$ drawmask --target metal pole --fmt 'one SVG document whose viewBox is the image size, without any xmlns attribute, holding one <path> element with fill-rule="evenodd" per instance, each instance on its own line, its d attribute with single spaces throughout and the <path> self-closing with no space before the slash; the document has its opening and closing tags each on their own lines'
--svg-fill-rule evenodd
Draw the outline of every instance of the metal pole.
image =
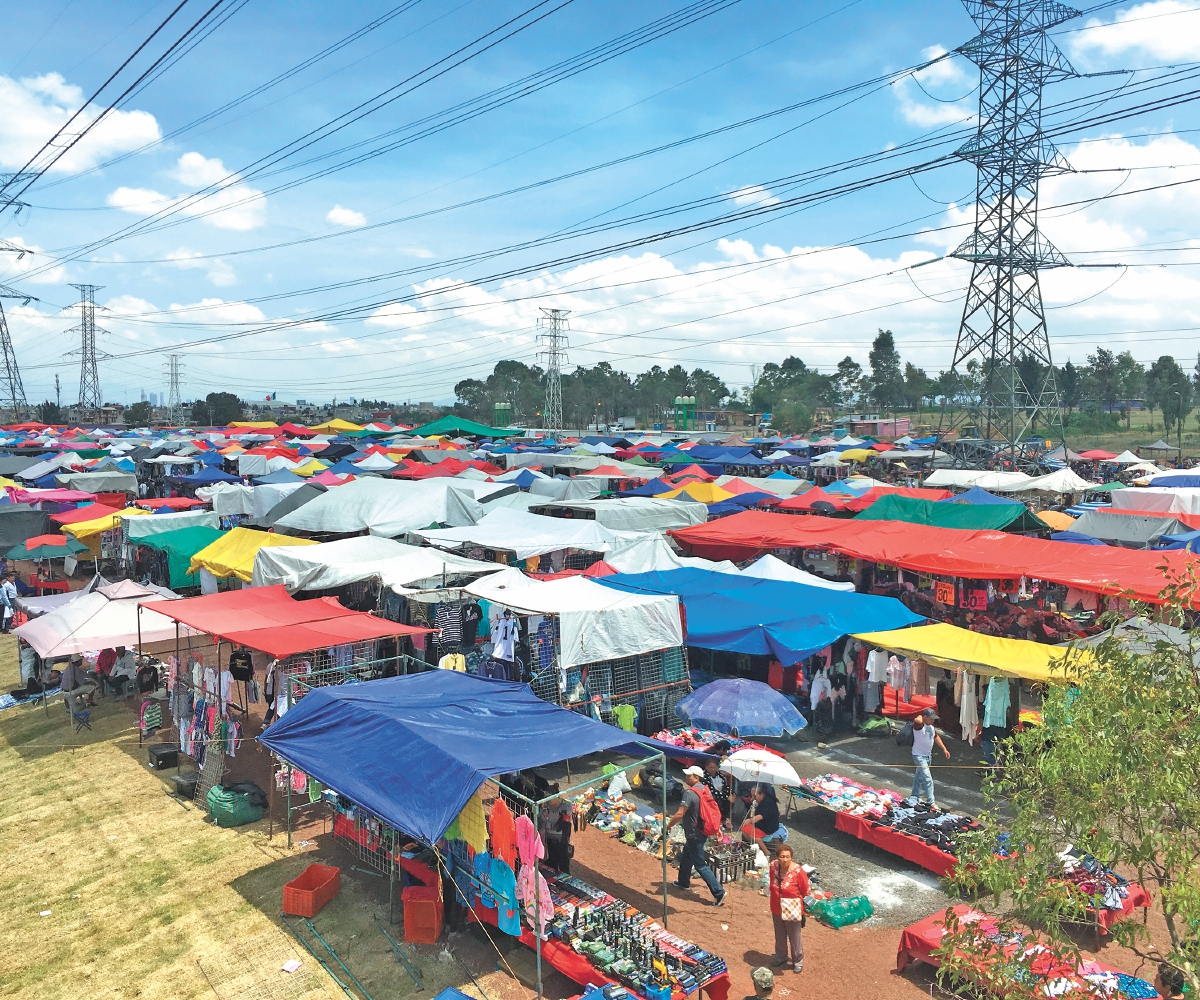
<svg viewBox="0 0 1200 1000">
<path fill-rule="evenodd" d="M 663 928 L 668 930 L 668 899 L 667 844 L 667 760 L 665 752 L 660 751 L 659 756 L 661 762 L 662 788 L 661 803 L 662 807 L 661 816 L 661 853 L 663 908 Z"/>
<path fill-rule="evenodd" d="M 289 763 L 287 771 L 287 791 L 286 804 L 287 826 L 287 846 L 290 851 L 292 845 L 292 840 L 291 817 L 292 813 L 291 804 L 292 780 L 292 769 Z"/>
</svg>

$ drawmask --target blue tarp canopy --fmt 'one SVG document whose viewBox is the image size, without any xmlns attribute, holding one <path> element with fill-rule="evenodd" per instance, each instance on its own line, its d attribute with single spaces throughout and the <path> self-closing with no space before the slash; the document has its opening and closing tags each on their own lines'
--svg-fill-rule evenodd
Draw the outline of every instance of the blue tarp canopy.
<svg viewBox="0 0 1200 1000">
<path fill-rule="evenodd" d="M 1020 503 L 1020 502 L 995 495 L 975 485 L 964 493 L 937 501 L 939 503 L 966 503 L 978 505 L 992 505 Z"/>
<path fill-rule="evenodd" d="M 1185 488 L 1195 488 L 1200 487 L 1200 475 L 1183 475 L 1176 473 L 1162 476 L 1157 476 L 1150 480 L 1150 487 Z"/>
<path fill-rule="evenodd" d="M 1155 546 L 1157 549 L 1174 550 L 1186 549 L 1195 553 L 1200 547 L 1200 530 L 1195 530 L 1190 532 L 1160 536 Z"/>
<path fill-rule="evenodd" d="M 514 483 L 521 490 L 528 490 L 531 485 L 540 478 L 534 472 L 528 469 L 522 469 L 510 482 Z"/>
<path fill-rule="evenodd" d="M 204 485 L 219 482 L 241 482 L 241 478 L 227 473 L 214 466 L 206 466 L 194 474 L 171 477 L 181 482 L 193 485 Z"/>
<path fill-rule="evenodd" d="M 428 843 L 436 842 L 486 779 L 601 751 L 613 751 L 641 758 L 660 752 L 686 760 L 707 759 L 705 755 L 639 736 L 538 699 L 526 684 L 492 680 L 450 671 L 430 671 L 421 674 L 313 689 L 257 738 L 276 755 L 350 799 L 393 826 Z"/>
<path fill-rule="evenodd" d="M 687 617 L 686 645 L 758 655 L 774 655 L 785 665 L 795 664 L 847 634 L 896 629 L 925 621 L 895 599 L 834 590 L 797 583 L 740 576 L 694 568 L 636 574 L 620 574 L 596 578 L 597 583 L 630 592 L 677 595 L 685 606 Z"/>
<path fill-rule="evenodd" d="M 654 497 L 671 491 L 677 488 L 671 484 L 663 481 L 660 477 L 648 481 L 635 489 L 620 491 L 619 496 L 624 497 Z"/>
<path fill-rule="evenodd" d="M 303 481 L 301 477 L 297 476 L 287 469 L 281 469 L 263 476 L 257 477 L 252 480 L 255 485 L 264 485 L 294 483 Z"/>
<path fill-rule="evenodd" d="M 1063 542 L 1090 545 L 1106 545 L 1106 543 L 1099 539 L 1092 536 L 1072 531 L 1051 533 L 1051 540 Z"/>
</svg>

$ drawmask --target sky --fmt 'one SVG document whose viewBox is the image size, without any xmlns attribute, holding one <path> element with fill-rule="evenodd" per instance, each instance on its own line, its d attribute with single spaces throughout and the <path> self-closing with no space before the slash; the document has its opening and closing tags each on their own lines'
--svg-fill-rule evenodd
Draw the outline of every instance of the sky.
<svg viewBox="0 0 1200 1000">
<path fill-rule="evenodd" d="M 0 253 L 0 282 L 33 299 L 2 299 L 29 402 L 79 396 L 78 283 L 95 284 L 104 400 L 128 403 L 166 388 L 167 355 L 182 355 L 184 399 L 229 390 L 246 399 L 453 401 L 456 381 L 486 376 L 501 358 L 538 364 L 543 309 L 569 309 L 569 366 L 610 363 L 632 373 L 675 364 L 712 369 L 733 389 L 750 385 L 763 364 L 794 355 L 827 372 L 846 354 L 863 363 L 878 328 L 892 329 L 902 356 L 933 375 L 949 367 L 971 265 L 944 257 L 964 240 L 974 219 L 975 168 L 949 155 L 973 129 L 980 71 L 958 54 L 906 73 L 969 41 L 976 29 L 960 0 L 698 0 L 640 4 L 593 0 L 385 0 L 352 4 L 224 0 L 213 31 L 121 102 L 0 217 L 0 238 L 31 253 Z M 1054 361 L 1081 363 L 1100 345 L 1148 362 L 1168 353 L 1191 371 L 1200 336 L 1200 106 L 1170 99 L 1194 89 L 1200 61 L 1200 0 L 1154 0 L 1136 4 L 1095 4 L 1050 34 L 1074 69 L 1085 76 L 1047 85 L 1043 103 L 1070 171 L 1045 178 L 1040 195 L 1042 233 L 1073 265 L 1041 274 Z M 93 105 L 85 102 L 179 3 L 49 0 L 10 9 L 0 59 L 0 172 L 19 170 L 80 107 L 79 123 L 93 118 L 212 4 L 190 0 Z M 805 203 L 802 197 L 941 157 L 938 167 Z M 1086 119 L 1150 101 L 1160 105 L 1109 123 Z"/>
</svg>

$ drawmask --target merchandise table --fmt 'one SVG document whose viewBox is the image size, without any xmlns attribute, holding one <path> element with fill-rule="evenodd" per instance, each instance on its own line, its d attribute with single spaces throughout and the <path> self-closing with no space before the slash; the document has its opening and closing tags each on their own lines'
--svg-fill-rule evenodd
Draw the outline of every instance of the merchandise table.
<svg viewBox="0 0 1200 1000">
<path fill-rule="evenodd" d="M 710 747 L 722 741 L 729 744 L 730 752 L 747 749 L 761 750 L 781 758 L 785 756 L 782 752 L 757 743 L 711 730 L 704 730 L 694 727 L 681 727 L 673 729 L 664 729 L 654 735 L 654 739 L 673 745 L 707 752 Z"/>
<path fill-rule="evenodd" d="M 548 881 L 555 904 L 555 919 L 548 924 L 549 936 L 541 941 L 541 954 L 544 961 L 571 980 L 581 985 L 601 986 L 616 984 L 626 988 L 635 1000 L 645 1000 L 644 994 L 637 991 L 629 981 L 598 967 L 588 955 L 578 952 L 566 941 L 555 936 L 556 927 L 570 926 L 576 903 L 589 909 L 615 906 L 617 910 L 643 921 L 645 929 L 674 961 L 682 961 L 692 972 L 697 973 L 698 985 L 686 992 L 677 984 L 673 988 L 670 1000 L 682 1000 L 698 991 L 703 993 L 711 1000 L 728 1000 L 731 979 L 723 961 L 715 960 L 720 971 L 710 974 L 687 956 L 685 949 L 695 947 L 663 930 L 661 926 L 610 895 L 588 886 L 577 878 L 562 877 Z M 477 900 L 468 911 L 468 920 L 498 926 L 498 910 L 484 906 Z M 537 949 L 537 941 L 531 929 L 522 922 L 519 942 L 531 949 Z M 574 891 L 583 891 L 586 895 L 576 896 Z"/>
<path fill-rule="evenodd" d="M 1110 989 L 1110 996 L 1122 998 L 1155 998 L 1159 996 L 1151 984 L 1099 962 L 1083 962 L 1075 970 L 1046 956 L 1033 961 L 1031 972 L 1047 981 L 1047 989 L 1053 980 L 1057 995 L 1070 992 L 1060 989 L 1064 981 L 1077 983 L 1077 989 L 1083 986 L 1104 985 Z M 897 954 L 897 971 L 902 973 L 913 961 L 921 961 L 936 967 L 940 965 L 940 959 L 934 954 L 941 946 L 946 933 L 943 910 L 911 925 L 902 932 Z M 985 933 L 996 929 L 995 920 L 960 903 L 952 908 L 960 921 L 977 922 Z M 1005 955 L 1014 956 L 1022 942 L 1018 941 L 1003 946 Z"/>
<path fill-rule="evenodd" d="M 1095 919 L 1099 926 L 1108 932 L 1114 924 L 1129 918 L 1138 909 L 1147 909 L 1151 904 L 1152 900 L 1146 889 L 1138 883 L 1129 882 L 1125 887 L 1128 894 L 1125 898 L 1121 900 L 1122 905 L 1120 910 L 1105 908 L 1094 909 L 1089 908 L 1089 916 L 1095 915 Z"/>
<path fill-rule="evenodd" d="M 913 694 L 911 701 L 901 700 L 901 692 L 884 685 L 882 691 L 883 698 L 879 713 L 888 718 L 911 720 L 920 712 L 931 709 L 936 709 L 936 696 L 926 695 Z"/>
<path fill-rule="evenodd" d="M 920 866 L 941 877 L 949 877 L 957 863 L 957 858 L 914 836 L 889 826 L 876 823 L 867 818 L 844 812 L 837 812 L 835 820 L 835 828 Z"/>
</svg>

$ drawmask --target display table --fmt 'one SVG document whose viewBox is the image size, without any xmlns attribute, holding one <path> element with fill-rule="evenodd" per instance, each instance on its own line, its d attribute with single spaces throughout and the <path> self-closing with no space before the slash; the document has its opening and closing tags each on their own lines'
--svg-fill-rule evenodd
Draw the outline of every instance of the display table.
<svg viewBox="0 0 1200 1000">
<path fill-rule="evenodd" d="M 913 695 L 911 701 L 905 701 L 900 698 L 901 692 L 884 685 L 882 690 L 883 698 L 880 714 L 888 718 L 913 719 L 919 712 L 930 709 L 936 710 L 936 697 L 932 695 Z"/>
<path fill-rule="evenodd" d="M 881 825 L 863 817 L 855 816 L 845 812 L 837 812 L 835 822 L 835 828 L 881 849 L 905 859 L 942 877 L 948 877 L 957 863 L 957 858 L 914 836 L 886 825 Z"/>
<path fill-rule="evenodd" d="M 1122 906 L 1120 910 L 1105 908 L 1093 909 L 1089 908 L 1088 914 L 1106 933 L 1115 924 L 1129 918 L 1138 909 L 1148 909 L 1152 902 L 1149 892 L 1138 883 L 1131 883 L 1126 884 L 1127 895 L 1122 901 Z"/>
<path fill-rule="evenodd" d="M 1084 962 L 1076 969 L 1047 957 L 1035 960 L 1030 971 L 1044 980 L 1072 980 L 1090 988 L 1095 979 L 1085 983 L 1085 977 L 1114 977 L 1117 981 L 1117 988 L 1112 995 L 1118 997 L 1158 997 L 1150 984 L 1125 974 L 1100 962 Z M 933 953 L 941 948 L 945 933 L 945 912 L 941 911 L 911 925 L 902 932 L 897 954 L 897 971 L 902 973 L 913 961 L 921 961 L 936 967 L 940 965 L 940 958 Z M 961 903 L 952 908 L 960 921 L 978 920 L 983 930 L 996 927 L 995 920 Z M 1016 953 L 1017 945 L 1009 945 L 1004 948 L 1005 955 L 1010 956 Z"/>
<path fill-rule="evenodd" d="M 552 934 L 541 942 L 542 959 L 559 972 L 577 984 L 603 986 L 616 983 L 629 990 L 631 997 L 644 1000 L 640 994 L 631 989 L 629 984 L 611 976 L 596 966 L 588 956 L 575 951 L 569 944 Z M 701 984 L 700 989 L 710 1000 L 728 1000 L 730 978 L 727 970 Z M 498 911 L 494 908 L 484 907 L 478 901 L 467 911 L 468 921 L 485 923 L 498 927 Z M 519 941 L 530 949 L 537 949 L 537 941 L 530 928 L 523 924 Z M 686 1000 L 687 994 L 677 988 L 672 992 L 672 1000 Z"/>
</svg>

